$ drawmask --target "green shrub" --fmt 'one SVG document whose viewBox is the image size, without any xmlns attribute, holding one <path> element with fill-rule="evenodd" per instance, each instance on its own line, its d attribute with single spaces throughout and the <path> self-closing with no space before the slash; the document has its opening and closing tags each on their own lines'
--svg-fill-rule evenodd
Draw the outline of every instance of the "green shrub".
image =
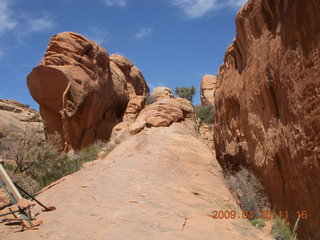
<svg viewBox="0 0 320 240">
<path fill-rule="evenodd" d="M 38 169 L 36 170 L 38 174 L 36 174 L 35 178 L 39 184 L 41 188 L 46 186 L 59 179 L 65 176 L 73 173 L 81 169 L 81 168 L 85 162 L 92 161 L 98 157 L 98 150 L 95 144 L 89 146 L 84 148 L 76 153 L 71 159 L 66 155 L 62 155 L 56 159 L 46 159 L 42 164 L 38 164 Z"/>
<path fill-rule="evenodd" d="M 28 104 L 20 104 L 20 106 L 26 108 L 30 108 L 30 105 Z"/>
<path fill-rule="evenodd" d="M 259 229 L 262 229 L 265 225 L 265 223 L 263 219 L 259 218 L 257 219 L 253 219 L 251 222 L 251 224 L 255 227 Z"/>
<path fill-rule="evenodd" d="M 4 162 L 3 167 L 6 171 L 14 171 L 15 167 L 14 165 L 6 163 L 5 164 Z"/>
<path fill-rule="evenodd" d="M 63 177 L 79 170 L 85 162 L 91 161 L 97 158 L 100 147 L 97 143 L 86 147 L 76 152 L 74 156 L 69 158 L 66 154 L 62 154 L 62 145 L 60 135 L 57 133 L 47 135 L 46 140 L 35 132 L 38 130 L 34 128 L 27 128 L 22 138 L 19 143 L 15 148 L 14 156 L 15 164 L 5 165 L 6 169 L 12 178 L 14 182 L 16 182 L 22 187 L 33 194 L 42 188 Z M 23 181 L 23 179 L 28 179 L 27 181 Z"/>
<path fill-rule="evenodd" d="M 213 117 L 214 111 L 213 105 L 201 106 L 197 105 L 199 106 L 195 106 L 195 111 L 196 115 L 201 121 L 202 122 L 209 123 L 213 123 L 214 115 Z"/>
<path fill-rule="evenodd" d="M 192 102 L 193 100 L 193 98 L 195 94 L 195 90 L 196 90 L 194 86 L 193 86 L 189 88 L 187 87 L 179 87 L 175 88 L 175 91 L 176 95 L 182 98 L 186 98 L 188 100 Z"/>
<path fill-rule="evenodd" d="M 290 240 L 292 236 L 292 232 L 289 227 L 285 224 L 281 218 L 277 216 L 274 220 L 274 224 L 273 224 L 271 232 L 271 236 L 275 238 L 277 240 Z"/>
<path fill-rule="evenodd" d="M 33 116 L 29 119 L 28 118 L 28 122 L 41 122 L 42 121 L 39 114 L 33 114 L 35 115 L 31 115 Z"/>
</svg>

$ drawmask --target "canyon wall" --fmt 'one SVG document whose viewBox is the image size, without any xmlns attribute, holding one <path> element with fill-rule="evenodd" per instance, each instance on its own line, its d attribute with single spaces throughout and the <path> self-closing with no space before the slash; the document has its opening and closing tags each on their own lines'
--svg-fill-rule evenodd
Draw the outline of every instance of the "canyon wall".
<svg viewBox="0 0 320 240">
<path fill-rule="evenodd" d="M 217 157 L 225 171 L 237 171 L 241 164 L 253 170 L 261 180 L 266 189 L 275 210 L 288 211 L 292 227 L 297 218 L 297 211 L 307 211 L 307 219 L 299 219 L 298 239 L 319 239 L 320 233 L 320 126 L 320 17 L 320 1 L 316 0 L 303 1 L 299 0 L 251 0 L 239 11 L 236 21 L 236 37 L 232 45 L 227 49 L 224 61 L 218 73 L 215 95 L 215 134 L 214 139 Z"/>
<path fill-rule="evenodd" d="M 135 66 L 127 59 L 119 55 L 113 55 L 109 56 L 106 50 L 94 42 L 76 33 L 68 32 L 63 32 L 52 37 L 44 57 L 38 66 L 34 68 L 27 78 L 27 82 L 31 95 L 40 105 L 40 112 L 45 124 L 45 130 L 47 134 L 57 132 L 61 135 L 66 145 L 66 149 L 77 149 L 92 143 L 98 139 L 109 139 L 113 127 L 121 121 L 129 100 L 137 96 L 143 96 L 149 93 L 149 89 L 139 69 Z"/>
</svg>

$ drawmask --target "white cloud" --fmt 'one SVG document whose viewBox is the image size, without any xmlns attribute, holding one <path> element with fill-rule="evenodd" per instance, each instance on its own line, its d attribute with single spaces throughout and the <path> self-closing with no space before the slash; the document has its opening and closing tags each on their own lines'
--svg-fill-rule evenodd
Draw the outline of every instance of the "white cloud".
<svg viewBox="0 0 320 240">
<path fill-rule="evenodd" d="M 13 15 L 9 7 L 10 3 L 10 1 L 8 0 L 0 0 L 0 34 L 1 34 L 16 27 L 17 23 L 17 21 L 11 16 Z"/>
<path fill-rule="evenodd" d="M 46 17 L 31 17 L 31 14 L 27 13 L 18 14 L 9 6 L 15 1 L 5 0 L 0 0 L 0 35 L 7 32 L 11 30 L 15 30 L 15 32 L 18 32 L 18 35 L 24 35 L 35 32 L 41 32 L 49 29 L 54 26 L 54 22 L 50 18 Z M 14 18 L 14 14 L 16 17 Z"/>
<path fill-rule="evenodd" d="M 209 11 L 217 7 L 216 4 L 216 0 L 173 0 L 172 3 L 174 5 L 178 7 L 183 10 L 183 11 L 187 16 L 189 18 L 198 18 L 203 16 Z"/>
<path fill-rule="evenodd" d="M 148 36 L 152 33 L 152 27 L 141 27 L 139 31 L 138 32 L 134 34 L 134 38 L 138 39 L 139 40 L 143 39 Z"/>
<path fill-rule="evenodd" d="M 125 7 L 127 4 L 127 0 L 104 0 L 104 3 L 108 6 L 112 6 Z"/>
<path fill-rule="evenodd" d="M 50 29 L 54 26 L 54 22 L 50 19 L 47 17 L 44 17 L 40 18 L 32 18 L 28 19 L 28 29 L 25 31 L 32 32 L 42 32 Z"/>
<path fill-rule="evenodd" d="M 220 9 L 224 7 L 229 7 L 238 8 L 244 5 L 247 0 L 170 0 L 171 4 L 181 9 L 189 19 L 198 18 L 205 16 L 207 13 L 216 10 Z"/>
<path fill-rule="evenodd" d="M 235 7 L 241 7 L 248 1 L 246 0 L 229 0 L 227 4 L 227 5 Z"/>
<path fill-rule="evenodd" d="M 101 29 L 96 26 L 92 26 L 89 28 L 89 32 L 87 34 L 83 34 L 89 39 L 92 40 L 98 44 L 100 45 L 107 42 L 109 39 L 109 35 L 107 31 Z"/>
</svg>

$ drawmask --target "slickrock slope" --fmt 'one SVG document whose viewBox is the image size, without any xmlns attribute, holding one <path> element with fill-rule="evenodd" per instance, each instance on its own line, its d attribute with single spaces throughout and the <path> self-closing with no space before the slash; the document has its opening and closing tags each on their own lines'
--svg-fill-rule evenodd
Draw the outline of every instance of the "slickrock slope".
<svg viewBox="0 0 320 240">
<path fill-rule="evenodd" d="M 28 86 L 31 94 L 36 101 L 40 104 L 40 112 L 42 117 L 46 123 L 46 133 L 52 133 L 56 131 L 62 136 L 67 148 L 65 149 L 80 148 L 94 142 L 96 139 L 106 139 L 110 137 L 111 131 L 116 124 L 121 121 L 129 100 L 138 95 L 142 96 L 148 93 L 149 89 L 139 69 L 135 66 L 127 59 L 118 55 L 113 55 L 109 56 L 105 49 L 93 42 L 78 34 L 70 32 L 63 32 L 52 37 L 44 57 L 38 66 L 32 70 L 27 79 Z"/>
<path fill-rule="evenodd" d="M 299 239 L 319 239 L 320 233 L 320 127 L 320 17 L 320 1 L 316 0 L 301 1 L 297 0 L 286 1 L 280 0 L 250 0 L 239 12 L 236 20 L 237 34 L 233 43 L 228 49 L 218 75 L 215 97 L 215 146 L 218 160 L 226 170 L 235 169 L 241 164 L 252 168 L 262 181 L 270 196 L 275 210 L 289 211 L 289 220 L 293 226 L 297 218 L 297 211 L 308 211 L 308 218 L 299 222 Z"/>
<path fill-rule="evenodd" d="M 0 225 L 0 238 L 8 240 L 64 239 L 93 240 L 103 239 L 107 240 L 168 239 L 195 240 L 217 239 L 221 240 L 242 239 L 271 239 L 255 228 L 246 220 L 240 218 L 232 219 L 211 219 L 212 210 L 234 210 L 240 215 L 240 211 L 224 182 L 220 167 L 209 150 L 197 138 L 193 121 L 188 119 L 183 122 L 173 124 L 169 127 L 147 128 L 118 145 L 106 158 L 89 163 L 80 171 L 63 179 L 59 183 L 44 191 L 40 194 L 39 199 L 49 205 L 54 205 L 57 209 L 52 212 L 41 213 L 38 217 L 44 221 L 39 230 L 22 232 L 14 232 L 19 226 L 9 226 Z"/>
<path fill-rule="evenodd" d="M 216 77 L 212 75 L 207 74 L 203 76 L 201 80 L 200 93 L 201 104 L 202 106 L 207 105 L 214 105 L 214 93 L 216 86 L 216 81 L 217 81 Z"/>
</svg>

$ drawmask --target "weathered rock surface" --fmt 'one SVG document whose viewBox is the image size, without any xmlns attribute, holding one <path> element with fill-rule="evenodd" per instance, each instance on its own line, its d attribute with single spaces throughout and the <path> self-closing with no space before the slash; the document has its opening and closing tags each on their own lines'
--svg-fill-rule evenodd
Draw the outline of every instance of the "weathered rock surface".
<svg viewBox="0 0 320 240">
<path fill-rule="evenodd" d="M 0 238 L 8 240 L 67 239 L 114 239 L 125 240 L 150 239 L 154 240 L 197 239 L 217 239 L 221 240 L 240 239 L 248 240 L 271 239 L 252 226 L 249 221 L 241 218 L 231 219 L 212 219 L 212 210 L 234 210 L 241 217 L 241 212 L 227 188 L 220 167 L 207 147 L 198 140 L 193 120 L 188 120 L 180 123 L 174 123 L 169 127 L 147 128 L 118 145 L 106 158 L 87 163 L 83 169 L 76 173 L 66 177 L 40 194 L 38 199 L 48 205 L 54 205 L 57 209 L 52 212 L 40 213 L 39 218 L 44 221 L 37 231 L 18 232 L 19 226 L 0 224 Z M 39 209 L 35 208 L 32 212 L 36 213 Z"/>
<path fill-rule="evenodd" d="M 134 123 L 130 125 L 129 130 L 130 134 L 135 134 L 142 130 L 143 128 L 148 127 L 158 127 L 160 126 L 167 127 L 174 122 L 178 122 L 186 119 L 187 118 L 194 119 L 194 110 L 193 106 L 190 101 L 183 98 L 170 99 L 166 98 L 161 98 L 154 103 L 147 106 L 140 113 Z"/>
<path fill-rule="evenodd" d="M 25 107 L 24 105 L 13 100 L 4 100 L 0 99 L 0 158 L 6 161 L 13 161 L 15 151 L 21 139 L 24 137 L 26 130 L 31 129 L 35 129 L 35 132 L 40 136 L 44 138 L 43 124 L 39 113 L 36 111 L 28 107 Z"/>
<path fill-rule="evenodd" d="M 118 55 L 109 56 L 105 49 L 93 42 L 78 34 L 70 32 L 63 32 L 52 37 L 44 57 L 38 66 L 32 70 L 27 79 L 28 86 L 31 94 L 36 101 L 40 104 L 40 113 L 46 123 L 45 129 L 47 133 L 52 133 L 56 131 L 63 137 L 67 149 L 80 148 L 93 142 L 98 139 L 106 139 L 110 137 L 112 127 L 121 121 L 129 100 L 139 95 L 144 95 L 148 93 L 149 89 L 139 69 L 135 66 L 127 59 Z"/>
<path fill-rule="evenodd" d="M 212 75 L 207 74 L 202 77 L 200 91 L 201 104 L 202 106 L 207 105 L 214 105 L 214 93 L 216 86 L 216 77 Z"/>
<path fill-rule="evenodd" d="M 145 96 L 137 96 L 133 98 L 132 98 L 128 103 L 123 119 L 124 122 L 131 122 L 135 120 L 140 112 L 145 106 Z"/>
<path fill-rule="evenodd" d="M 153 89 L 152 95 L 156 97 L 157 99 L 160 98 L 174 98 L 174 96 L 170 88 L 166 87 L 157 87 Z"/>
<path fill-rule="evenodd" d="M 244 165 L 254 170 L 261 180 L 270 196 L 275 210 L 289 211 L 289 220 L 293 227 L 297 217 L 297 211 L 305 210 L 308 214 L 308 219 L 299 221 L 299 239 L 319 239 L 320 233 L 320 222 L 319 218 L 320 208 L 320 88 L 320 2 L 316 0 L 302 1 L 298 0 L 286 1 L 277 0 L 273 1 L 269 0 L 260 1 L 250 0 L 239 12 L 236 20 L 237 34 L 233 43 L 228 49 L 218 75 L 215 97 L 215 146 L 218 160 L 226 170 L 231 169 L 236 170 L 239 165 Z"/>
<path fill-rule="evenodd" d="M 200 122 L 198 128 L 198 132 L 201 137 L 202 138 L 204 143 L 210 148 L 212 148 L 214 143 L 213 130 L 213 124 L 206 123 L 204 122 Z"/>
</svg>

